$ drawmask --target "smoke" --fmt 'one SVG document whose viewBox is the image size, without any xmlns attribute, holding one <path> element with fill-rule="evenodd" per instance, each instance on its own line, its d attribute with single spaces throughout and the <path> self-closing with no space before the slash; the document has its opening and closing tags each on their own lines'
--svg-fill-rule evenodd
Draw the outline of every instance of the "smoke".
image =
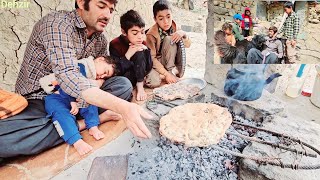
<svg viewBox="0 0 320 180">
<path fill-rule="evenodd" d="M 259 99 L 262 95 L 263 90 L 266 84 L 269 84 L 274 79 L 281 76 L 279 73 L 273 74 L 267 79 L 265 79 L 264 74 L 265 65 L 250 65 L 252 66 L 247 65 L 246 68 L 239 70 L 235 68 L 230 69 L 227 74 L 227 78 L 225 82 L 224 91 L 226 95 L 235 99 L 245 101 L 251 101 Z"/>
</svg>

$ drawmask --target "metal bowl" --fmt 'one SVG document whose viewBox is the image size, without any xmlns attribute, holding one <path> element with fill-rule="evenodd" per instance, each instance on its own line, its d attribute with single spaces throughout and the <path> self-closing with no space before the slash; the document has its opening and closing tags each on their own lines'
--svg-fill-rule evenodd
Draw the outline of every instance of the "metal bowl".
<svg viewBox="0 0 320 180">
<path fill-rule="evenodd" d="M 180 83 L 188 85 L 190 84 L 191 85 L 195 85 L 199 87 L 200 89 L 201 90 L 206 87 L 207 83 L 204 79 L 196 78 L 184 78 L 186 79 L 182 79 L 177 83 Z"/>
</svg>

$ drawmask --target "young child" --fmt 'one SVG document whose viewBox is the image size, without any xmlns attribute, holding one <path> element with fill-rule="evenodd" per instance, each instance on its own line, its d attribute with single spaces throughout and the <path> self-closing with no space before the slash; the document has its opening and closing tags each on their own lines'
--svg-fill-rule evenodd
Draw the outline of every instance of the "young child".
<svg viewBox="0 0 320 180">
<path fill-rule="evenodd" d="M 224 31 L 226 35 L 226 39 L 227 43 L 228 43 L 232 46 L 235 46 L 236 42 L 235 36 L 233 35 L 232 30 L 233 27 L 232 26 L 230 23 L 224 23 L 222 27 L 223 32 Z"/>
<path fill-rule="evenodd" d="M 172 14 L 169 2 L 165 0 L 157 0 L 153 6 L 153 11 L 154 19 L 156 23 L 150 28 L 146 34 L 147 38 L 147 45 L 151 51 L 151 55 L 153 63 L 153 69 L 148 75 L 146 79 L 146 83 L 152 87 L 156 87 L 160 86 L 161 82 L 160 75 L 164 76 L 167 83 L 175 83 L 179 80 L 175 72 L 172 72 L 175 66 L 180 64 L 183 62 L 175 62 L 177 53 L 178 47 L 176 43 L 183 39 L 185 47 L 190 48 L 191 42 L 186 33 L 179 28 L 173 20 Z"/>
<path fill-rule="evenodd" d="M 57 91 L 49 95 L 45 99 L 45 108 L 48 115 L 52 120 L 59 134 L 68 144 L 73 145 L 79 154 L 82 155 L 89 153 L 93 149 L 90 145 L 83 141 L 77 126 L 76 120 L 76 116 L 79 112 L 81 116 L 85 119 L 86 128 L 89 130 L 89 134 L 93 136 L 97 140 L 104 138 L 104 133 L 98 129 L 99 121 L 98 107 L 91 105 L 87 106 L 89 107 L 79 109 L 75 98 L 70 96 L 63 91 L 57 84 L 55 88 Z M 100 88 L 105 80 L 101 78 L 107 78 L 111 77 L 114 73 L 115 69 L 115 61 L 110 57 L 100 57 L 94 60 L 92 56 L 78 61 L 79 68 L 82 75 L 90 79 L 94 79 Z M 49 81 L 54 82 L 51 84 L 55 85 L 55 79 L 50 80 L 51 74 L 46 76 L 40 80 L 40 83 L 43 88 L 47 85 Z"/>
<path fill-rule="evenodd" d="M 242 32 L 244 37 L 252 36 L 252 29 L 253 25 L 252 21 L 251 12 L 249 7 L 246 7 L 245 10 L 244 14 L 242 14 L 243 21 L 242 19 L 241 26 Z"/>
<path fill-rule="evenodd" d="M 132 85 L 137 87 L 137 95 L 136 99 L 139 101 L 143 101 L 148 97 L 144 89 L 144 81 L 145 77 L 151 70 L 153 65 L 150 53 L 150 50 L 146 47 L 145 36 L 145 23 L 141 16 L 135 10 L 130 10 L 124 14 L 120 18 L 120 22 L 122 34 L 110 42 L 109 50 L 111 56 L 116 57 L 117 61 L 118 72 L 117 75 L 122 75 L 126 77 L 131 81 Z"/>
</svg>

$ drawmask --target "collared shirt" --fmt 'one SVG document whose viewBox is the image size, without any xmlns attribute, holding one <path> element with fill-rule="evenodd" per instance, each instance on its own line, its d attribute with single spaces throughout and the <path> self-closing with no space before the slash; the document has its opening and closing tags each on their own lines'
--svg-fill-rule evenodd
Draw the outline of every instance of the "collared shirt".
<svg viewBox="0 0 320 180">
<path fill-rule="evenodd" d="M 235 37 L 236 41 L 241 41 L 245 39 L 243 35 L 241 33 L 241 29 L 239 25 L 239 23 L 238 25 L 235 21 L 233 24 L 232 22 L 232 28 L 233 26 L 232 31 Z"/>
<path fill-rule="evenodd" d="M 54 12 L 49 14 L 44 17 L 34 26 L 33 31 L 28 42 L 21 67 L 15 87 L 15 91 L 29 99 L 43 99 L 47 94 L 41 89 L 39 81 L 40 78 L 53 72 L 63 91 L 79 100 L 78 107 L 86 107 L 87 105 L 83 98 L 81 96 L 81 92 L 96 85 L 93 81 L 86 78 L 80 73 L 77 60 L 91 56 L 96 57 L 108 55 L 108 42 L 102 33 L 94 33 L 89 40 L 87 36 L 86 25 L 76 10 L 70 12 L 64 11 Z"/>
<path fill-rule="evenodd" d="M 282 43 L 279 39 L 275 38 L 273 38 L 267 37 L 266 40 L 267 50 L 268 52 L 272 52 L 276 54 L 278 58 L 282 58 L 283 56 L 283 47 Z"/>
<path fill-rule="evenodd" d="M 294 12 L 292 12 L 286 19 L 284 23 L 279 32 L 279 33 L 283 33 L 283 37 L 290 40 L 296 40 L 299 32 L 300 26 L 300 21 L 298 15 Z"/>
</svg>

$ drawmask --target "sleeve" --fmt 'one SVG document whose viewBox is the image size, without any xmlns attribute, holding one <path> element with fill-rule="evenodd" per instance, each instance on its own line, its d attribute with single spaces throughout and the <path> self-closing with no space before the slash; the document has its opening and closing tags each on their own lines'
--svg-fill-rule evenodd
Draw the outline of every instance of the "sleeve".
<svg viewBox="0 0 320 180">
<path fill-rule="evenodd" d="M 163 75 L 168 72 L 164 67 L 159 61 L 157 58 L 156 45 L 156 39 L 151 35 L 147 35 L 147 45 L 150 50 L 153 64 L 153 68 L 159 73 Z"/>
<path fill-rule="evenodd" d="M 296 16 L 294 20 L 294 24 L 293 35 L 293 39 L 296 40 L 299 32 L 300 24 L 300 20 L 298 16 Z"/>
<path fill-rule="evenodd" d="M 232 27 L 233 25 L 233 32 L 236 40 L 240 41 L 244 40 L 244 36 L 240 33 L 239 27 L 237 25 L 233 24 Z"/>
<path fill-rule="evenodd" d="M 112 43 L 110 43 L 109 47 L 109 51 L 111 56 L 116 59 L 116 63 L 117 75 L 123 75 L 133 66 L 133 62 L 127 59 L 126 56 L 120 56 L 120 54 L 119 54 L 117 49 L 116 49 Z"/>
<path fill-rule="evenodd" d="M 63 22 L 54 22 L 47 25 L 46 29 L 42 32 L 43 42 L 50 64 L 60 86 L 67 94 L 78 99 L 79 99 L 79 105 L 86 108 L 87 104 L 82 97 L 81 92 L 93 87 L 98 87 L 94 83 L 80 74 L 77 63 L 77 60 L 72 39 L 73 35 L 73 27 L 68 25 Z"/>
</svg>

